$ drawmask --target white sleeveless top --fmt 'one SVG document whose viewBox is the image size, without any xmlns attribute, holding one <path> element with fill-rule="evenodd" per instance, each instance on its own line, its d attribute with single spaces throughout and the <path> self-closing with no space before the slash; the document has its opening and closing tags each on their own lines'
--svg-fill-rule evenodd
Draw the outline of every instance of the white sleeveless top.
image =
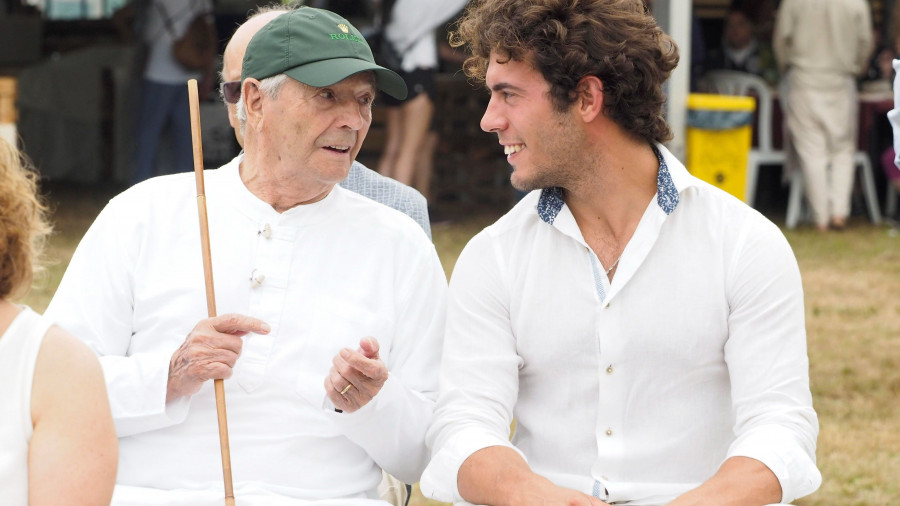
<svg viewBox="0 0 900 506">
<path fill-rule="evenodd" d="M 52 322 L 26 307 L 16 317 L 0 339 L 0 449 L 0 504 L 7 506 L 26 506 L 28 502 L 28 448 L 33 430 L 31 415 L 31 396 L 33 375 L 38 352 L 44 336 Z"/>
</svg>

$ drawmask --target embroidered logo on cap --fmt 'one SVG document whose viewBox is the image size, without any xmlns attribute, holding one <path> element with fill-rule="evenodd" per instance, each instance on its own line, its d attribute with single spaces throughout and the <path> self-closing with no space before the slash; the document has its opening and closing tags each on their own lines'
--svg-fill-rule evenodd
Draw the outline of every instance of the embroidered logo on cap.
<svg viewBox="0 0 900 506">
<path fill-rule="evenodd" d="M 366 42 L 361 38 L 352 34 L 346 33 L 332 33 L 328 34 L 331 40 L 347 40 L 353 42 L 357 42 L 361 43 Z"/>
<path fill-rule="evenodd" d="M 349 33 L 349 29 L 347 25 L 342 23 L 337 25 L 340 30 L 344 33 Z"/>
</svg>

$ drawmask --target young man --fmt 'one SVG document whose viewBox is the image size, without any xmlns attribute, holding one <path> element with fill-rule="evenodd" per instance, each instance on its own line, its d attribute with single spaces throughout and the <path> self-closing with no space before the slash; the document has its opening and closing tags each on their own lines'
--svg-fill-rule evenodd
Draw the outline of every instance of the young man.
<svg viewBox="0 0 900 506">
<path fill-rule="evenodd" d="M 809 391 L 802 290 L 796 260 L 780 231 L 752 208 L 692 176 L 660 143 L 671 136 L 662 116 L 662 85 L 678 61 L 677 48 L 637 0 L 486 0 L 470 5 L 455 40 L 469 45 L 468 73 L 484 80 L 492 95 L 481 128 L 496 133 L 513 169 L 512 185 L 532 192 L 505 216 L 472 239 L 460 257 L 451 280 L 439 402 L 427 439 L 434 455 L 420 482 L 424 493 L 437 499 L 495 505 L 564 504 L 767 504 L 812 493 L 822 480 L 815 464 L 816 418 Z M 509 442 L 509 426 L 515 417 L 515 435 Z"/>
<path fill-rule="evenodd" d="M 257 498 L 256 504 L 304 504 L 308 500 L 331 499 L 343 505 L 374 504 L 383 469 L 409 484 L 417 481 L 427 459 L 424 438 L 436 396 L 446 280 L 433 246 L 412 219 L 335 185 L 345 178 L 370 126 L 372 101 L 378 88 L 402 97 L 406 87 L 396 74 L 376 65 L 362 35 L 346 20 L 322 9 L 301 8 L 272 20 L 251 39 L 243 63 L 241 99 L 236 110 L 244 136 L 244 153 L 220 169 L 206 171 L 206 191 L 218 317 L 207 319 L 193 174 L 154 178 L 112 199 L 82 240 L 47 312 L 88 343 L 101 358 L 122 454 L 113 504 L 203 505 L 222 502 L 222 476 L 212 379 L 226 378 L 232 469 L 237 503 Z"/>
</svg>

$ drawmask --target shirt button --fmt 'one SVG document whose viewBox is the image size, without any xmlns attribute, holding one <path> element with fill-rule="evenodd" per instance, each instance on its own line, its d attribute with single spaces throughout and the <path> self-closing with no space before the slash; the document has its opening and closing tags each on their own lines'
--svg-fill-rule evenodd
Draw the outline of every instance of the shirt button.
<svg viewBox="0 0 900 506">
<path fill-rule="evenodd" d="M 607 436 L 612 436 L 613 432 L 611 428 L 608 428 L 605 433 L 606 433 Z"/>
<path fill-rule="evenodd" d="M 612 374 L 614 370 L 612 366 L 611 365 L 606 369 L 606 373 L 608 374 Z"/>
<path fill-rule="evenodd" d="M 268 223 L 263 226 L 263 228 L 258 231 L 258 235 L 261 235 L 267 239 L 271 238 L 272 232 L 271 226 Z"/>
<path fill-rule="evenodd" d="M 251 275 L 250 279 L 251 283 L 251 287 L 255 288 L 259 286 L 263 283 L 265 279 L 265 275 L 261 273 L 258 273 L 255 268 Z"/>
<path fill-rule="evenodd" d="M 604 309 L 609 309 L 611 304 L 612 303 L 607 303 L 604 307 Z"/>
</svg>

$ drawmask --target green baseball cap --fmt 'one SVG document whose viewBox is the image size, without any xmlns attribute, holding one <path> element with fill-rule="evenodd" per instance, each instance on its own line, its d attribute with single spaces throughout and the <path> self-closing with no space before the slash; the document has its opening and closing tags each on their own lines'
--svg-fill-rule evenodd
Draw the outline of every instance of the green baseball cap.
<svg viewBox="0 0 900 506">
<path fill-rule="evenodd" d="M 242 81 L 248 77 L 262 79 L 283 73 L 296 80 L 313 87 L 329 86 L 359 72 L 373 71 L 376 77 L 376 87 L 396 99 L 405 99 L 407 95 L 407 86 L 398 74 L 375 63 L 371 49 L 360 32 L 345 19 L 330 11 L 308 7 L 301 7 L 277 17 L 268 23 L 253 36 L 246 50 L 242 65 Z"/>
</svg>

